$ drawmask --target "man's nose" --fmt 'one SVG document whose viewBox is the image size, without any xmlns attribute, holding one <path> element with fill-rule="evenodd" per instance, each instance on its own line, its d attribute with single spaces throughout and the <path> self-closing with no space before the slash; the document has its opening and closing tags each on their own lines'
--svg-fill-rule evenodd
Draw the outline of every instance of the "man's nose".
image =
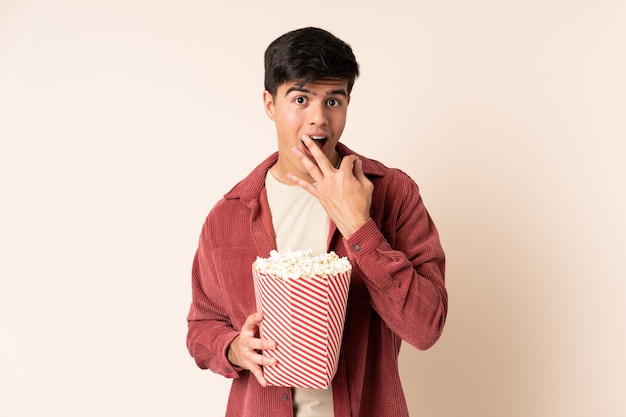
<svg viewBox="0 0 626 417">
<path fill-rule="evenodd" d="M 309 106 L 309 111 L 308 120 L 309 124 L 322 125 L 327 123 L 328 119 L 327 114 L 327 110 L 324 103 L 320 102 L 321 103 L 315 103 Z"/>
</svg>

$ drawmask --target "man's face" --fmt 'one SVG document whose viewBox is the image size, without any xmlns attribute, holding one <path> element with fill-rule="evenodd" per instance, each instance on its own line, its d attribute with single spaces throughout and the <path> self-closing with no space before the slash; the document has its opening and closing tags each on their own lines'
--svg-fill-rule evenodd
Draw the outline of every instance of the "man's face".
<svg viewBox="0 0 626 417">
<path fill-rule="evenodd" d="M 345 125 L 349 100 L 347 89 L 348 82 L 344 80 L 320 80 L 301 86 L 294 82 L 288 82 L 280 85 L 274 98 L 268 91 L 264 91 L 264 103 L 267 114 L 275 123 L 277 132 L 279 156 L 278 162 L 272 169 L 272 174 L 280 181 L 286 183 L 292 183 L 286 176 L 290 172 L 302 178 L 312 182 L 310 175 L 292 151 L 292 147 L 297 147 L 315 163 L 307 147 L 300 141 L 303 135 L 309 135 L 320 148 L 333 165 L 338 164 L 339 156 L 335 149 Z"/>
</svg>

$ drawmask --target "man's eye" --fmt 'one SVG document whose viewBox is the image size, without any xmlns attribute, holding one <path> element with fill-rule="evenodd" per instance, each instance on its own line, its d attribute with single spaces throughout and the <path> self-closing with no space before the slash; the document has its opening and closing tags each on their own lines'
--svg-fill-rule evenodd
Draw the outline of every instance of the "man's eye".
<svg viewBox="0 0 626 417">
<path fill-rule="evenodd" d="M 329 99 L 328 102 L 327 102 L 330 107 L 336 107 L 340 105 L 340 102 L 338 100 L 334 99 Z"/>
<path fill-rule="evenodd" d="M 299 96 L 300 97 L 296 97 L 295 102 L 298 104 L 304 104 L 306 101 L 305 97 Z"/>
</svg>

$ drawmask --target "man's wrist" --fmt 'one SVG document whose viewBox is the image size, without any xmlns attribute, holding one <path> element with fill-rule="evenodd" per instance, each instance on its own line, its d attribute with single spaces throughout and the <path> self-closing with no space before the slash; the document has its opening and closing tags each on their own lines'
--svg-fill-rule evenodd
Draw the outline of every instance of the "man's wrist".
<svg viewBox="0 0 626 417">
<path fill-rule="evenodd" d="M 344 227 L 344 231 L 340 229 L 342 235 L 345 239 L 349 239 L 359 230 L 367 223 L 370 218 L 370 216 L 359 221 L 355 221 L 351 226 Z"/>
</svg>

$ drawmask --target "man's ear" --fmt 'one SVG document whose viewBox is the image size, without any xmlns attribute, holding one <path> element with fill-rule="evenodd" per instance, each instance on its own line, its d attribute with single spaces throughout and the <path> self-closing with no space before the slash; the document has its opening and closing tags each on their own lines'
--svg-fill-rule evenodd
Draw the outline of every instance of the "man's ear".
<svg viewBox="0 0 626 417">
<path fill-rule="evenodd" d="M 275 112 L 274 99 L 272 95 L 268 90 L 264 90 L 263 94 L 263 98 L 264 106 L 266 113 L 271 120 L 275 120 Z"/>
</svg>

